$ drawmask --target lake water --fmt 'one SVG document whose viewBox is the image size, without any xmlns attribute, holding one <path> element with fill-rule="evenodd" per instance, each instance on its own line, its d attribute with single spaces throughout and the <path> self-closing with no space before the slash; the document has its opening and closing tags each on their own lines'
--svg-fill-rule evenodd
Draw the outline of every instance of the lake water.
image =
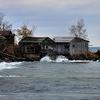
<svg viewBox="0 0 100 100">
<path fill-rule="evenodd" d="M 89 47 L 89 50 L 92 52 L 98 52 L 96 51 L 100 50 L 100 47 Z"/>
<path fill-rule="evenodd" d="M 0 100 L 100 100 L 100 62 L 80 63 L 74 63 L 68 62 L 64 63 L 60 63 L 40 62 L 18 62 L 8 63 L 2 62 L 4 63 L 0 63 Z"/>
</svg>

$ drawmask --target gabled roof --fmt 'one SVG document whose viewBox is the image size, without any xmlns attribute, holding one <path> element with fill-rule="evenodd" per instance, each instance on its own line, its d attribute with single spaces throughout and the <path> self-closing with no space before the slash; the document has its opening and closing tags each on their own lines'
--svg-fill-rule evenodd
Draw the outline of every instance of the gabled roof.
<svg viewBox="0 0 100 100">
<path fill-rule="evenodd" d="M 53 41 L 54 40 L 57 44 L 57 41 L 59 43 L 63 43 L 72 41 L 74 38 L 75 37 L 54 37 Z"/>
<path fill-rule="evenodd" d="M 88 40 L 82 38 L 76 37 L 54 37 L 53 40 L 57 43 L 68 43 L 75 39 L 79 39 L 89 42 Z"/>
<path fill-rule="evenodd" d="M 44 40 L 50 37 L 25 37 L 19 42 L 29 42 L 40 43 Z M 52 39 L 52 41 L 53 41 L 53 40 Z"/>
</svg>

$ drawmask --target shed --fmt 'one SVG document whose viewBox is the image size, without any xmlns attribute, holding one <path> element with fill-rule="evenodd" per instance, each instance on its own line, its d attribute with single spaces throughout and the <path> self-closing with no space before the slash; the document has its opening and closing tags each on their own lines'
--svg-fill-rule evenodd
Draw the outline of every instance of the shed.
<svg viewBox="0 0 100 100">
<path fill-rule="evenodd" d="M 56 37 L 52 40 L 54 40 L 56 44 L 55 49 L 55 50 L 57 53 L 58 54 L 64 55 L 68 54 L 73 55 L 79 55 L 83 53 L 88 52 L 88 45 L 89 41 L 85 39 L 77 37 Z"/>
<path fill-rule="evenodd" d="M 33 55 L 39 55 L 41 53 L 48 53 L 46 52 L 50 49 L 53 49 L 54 41 L 48 37 L 26 37 L 22 39 L 19 43 L 19 52 L 22 54 L 27 55 L 31 54 L 31 55 L 35 54 Z"/>
</svg>

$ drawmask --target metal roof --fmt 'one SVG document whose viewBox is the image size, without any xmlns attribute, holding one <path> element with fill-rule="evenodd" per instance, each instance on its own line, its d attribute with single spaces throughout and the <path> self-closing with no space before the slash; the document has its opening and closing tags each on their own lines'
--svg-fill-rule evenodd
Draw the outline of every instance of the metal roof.
<svg viewBox="0 0 100 100">
<path fill-rule="evenodd" d="M 49 37 L 25 37 L 19 42 L 30 42 L 39 43 L 46 39 L 47 38 Z"/>
<path fill-rule="evenodd" d="M 55 37 L 52 39 L 56 42 L 65 43 L 66 42 L 70 42 L 76 37 Z"/>
<path fill-rule="evenodd" d="M 83 38 L 77 37 L 54 37 L 53 40 L 57 43 L 68 43 L 72 41 L 74 39 L 81 39 L 81 40 L 89 42 L 89 41 Z"/>
</svg>

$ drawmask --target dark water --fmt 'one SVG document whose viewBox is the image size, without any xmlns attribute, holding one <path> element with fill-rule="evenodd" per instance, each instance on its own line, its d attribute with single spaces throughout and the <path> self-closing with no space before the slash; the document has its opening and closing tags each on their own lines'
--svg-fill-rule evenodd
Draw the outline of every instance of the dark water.
<svg viewBox="0 0 100 100">
<path fill-rule="evenodd" d="M 88 49 L 92 52 L 98 52 L 96 51 L 100 50 L 100 47 L 91 47 Z"/>
<path fill-rule="evenodd" d="M 0 68 L 3 70 L 0 70 L 0 100 L 100 100 L 100 64 L 99 62 L 81 63 L 55 63 L 37 62 L 24 62 L 20 63 L 8 63 L 10 64 L 5 63 L 1 63 L 0 66 Z"/>
</svg>

